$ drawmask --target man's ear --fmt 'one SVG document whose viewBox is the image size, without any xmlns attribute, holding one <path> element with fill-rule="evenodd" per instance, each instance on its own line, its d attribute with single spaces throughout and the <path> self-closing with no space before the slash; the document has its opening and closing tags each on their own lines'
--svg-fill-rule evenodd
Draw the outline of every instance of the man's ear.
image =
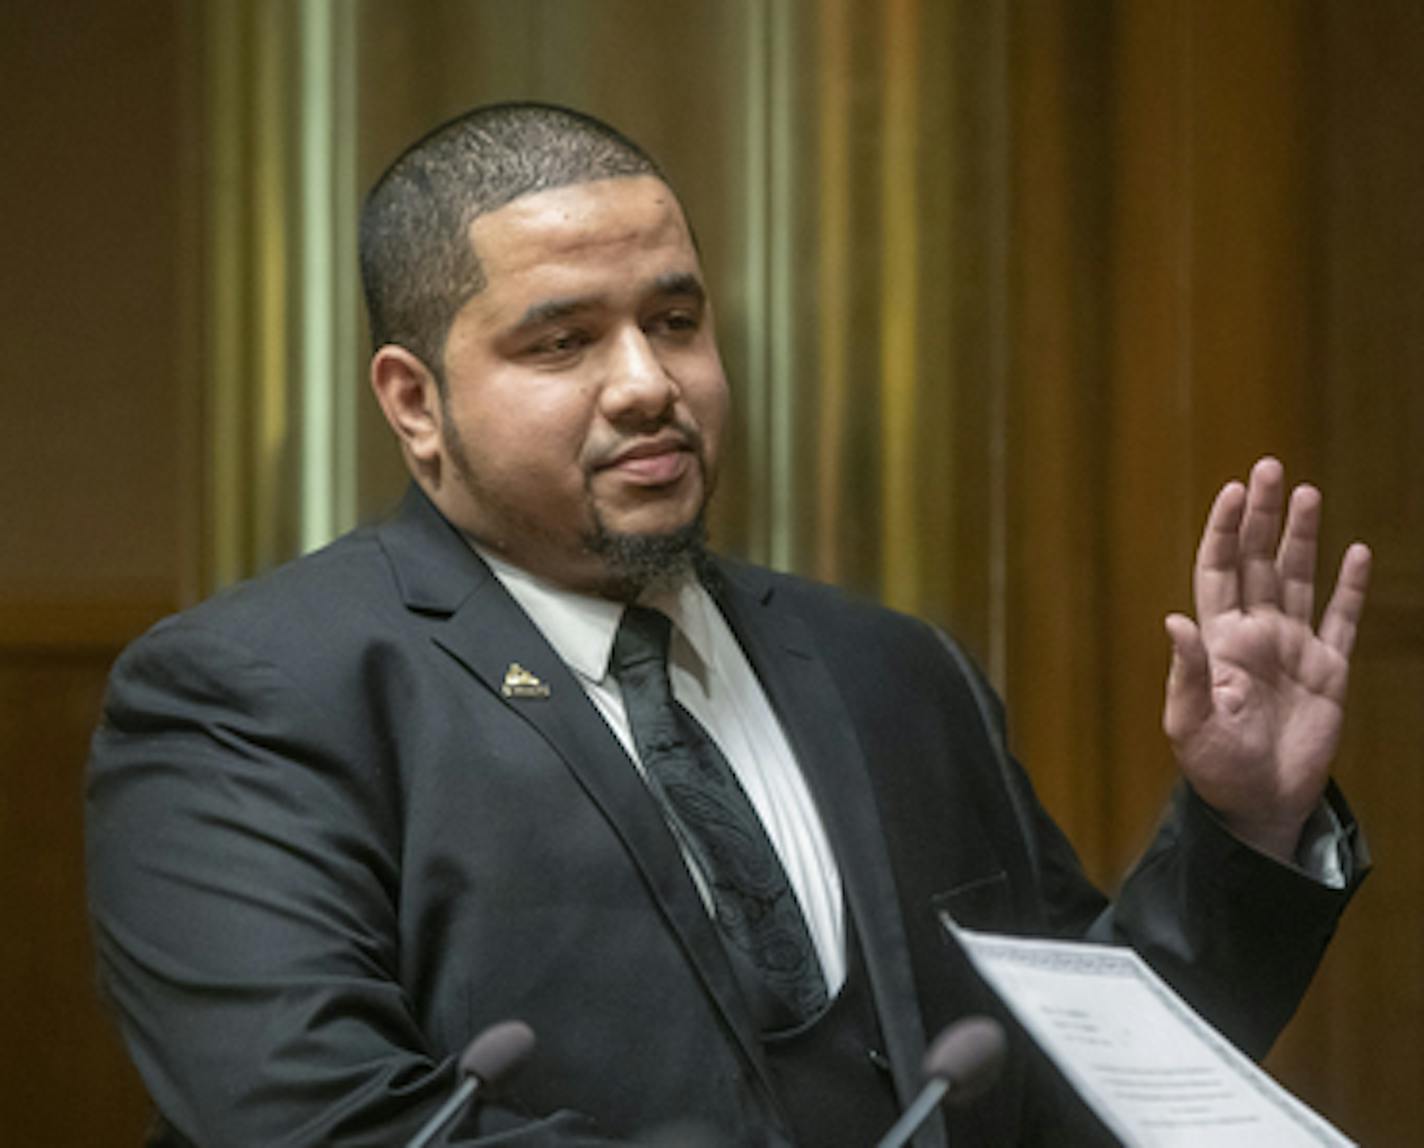
<svg viewBox="0 0 1424 1148">
<path fill-rule="evenodd" d="M 387 344 L 378 349 L 371 360 L 370 374 L 371 384 L 383 413 L 412 464 L 423 469 L 438 465 L 442 452 L 442 426 L 443 410 L 438 384 L 433 374 L 421 359 L 403 347 Z"/>
</svg>

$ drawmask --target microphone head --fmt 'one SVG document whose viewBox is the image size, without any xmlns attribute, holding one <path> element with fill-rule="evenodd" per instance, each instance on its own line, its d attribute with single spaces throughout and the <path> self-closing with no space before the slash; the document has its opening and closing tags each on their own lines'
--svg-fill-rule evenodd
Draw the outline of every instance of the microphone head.
<svg viewBox="0 0 1424 1148">
<path fill-rule="evenodd" d="M 477 1035 L 461 1056 L 459 1066 L 461 1077 L 476 1077 L 482 1085 L 490 1086 L 509 1078 L 521 1068 L 533 1051 L 536 1039 L 532 1030 L 524 1021 L 510 1020 L 490 1026 Z"/>
<path fill-rule="evenodd" d="M 922 1070 L 926 1078 L 942 1080 L 950 1087 L 945 1099 L 952 1104 L 969 1101 L 984 1091 L 997 1079 L 1005 1054 L 1006 1040 L 1003 1028 L 995 1019 L 980 1015 L 967 1017 L 945 1028 L 930 1046 L 922 1062 Z"/>
</svg>

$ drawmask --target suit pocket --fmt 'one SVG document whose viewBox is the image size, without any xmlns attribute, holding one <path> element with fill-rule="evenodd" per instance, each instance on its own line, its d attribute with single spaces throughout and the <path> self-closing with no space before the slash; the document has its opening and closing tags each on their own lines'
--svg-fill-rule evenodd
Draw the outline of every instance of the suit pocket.
<svg viewBox="0 0 1424 1148">
<path fill-rule="evenodd" d="M 931 905 L 937 920 L 941 912 L 946 913 L 960 926 L 979 931 L 1013 931 L 1012 899 L 1007 873 L 1003 870 L 970 880 L 931 896 Z"/>
</svg>

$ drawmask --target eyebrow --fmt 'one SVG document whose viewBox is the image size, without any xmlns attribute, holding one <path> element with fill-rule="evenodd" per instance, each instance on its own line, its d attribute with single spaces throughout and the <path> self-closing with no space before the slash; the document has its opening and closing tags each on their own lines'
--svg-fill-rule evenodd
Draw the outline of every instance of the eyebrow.
<svg viewBox="0 0 1424 1148">
<path fill-rule="evenodd" d="M 520 331 L 596 309 L 604 303 L 602 296 L 587 296 L 549 299 L 532 304 L 515 324 L 513 331 Z M 688 297 L 700 304 L 705 303 L 706 291 L 699 277 L 689 272 L 676 272 L 657 277 L 653 282 L 652 297 Z"/>
<path fill-rule="evenodd" d="M 687 271 L 659 276 L 654 282 L 654 294 L 660 296 L 687 296 L 700 303 L 705 302 L 706 292 L 701 280 L 694 274 Z"/>
<path fill-rule="evenodd" d="M 544 323 L 561 319 L 593 309 L 600 303 L 598 297 L 575 297 L 542 301 L 531 305 L 520 318 L 513 329 L 517 331 L 537 326 Z"/>
</svg>

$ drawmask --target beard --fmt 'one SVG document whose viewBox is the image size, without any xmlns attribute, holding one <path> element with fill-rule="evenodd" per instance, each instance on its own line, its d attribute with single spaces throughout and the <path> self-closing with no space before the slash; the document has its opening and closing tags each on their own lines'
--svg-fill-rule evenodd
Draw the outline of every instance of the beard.
<svg viewBox="0 0 1424 1148">
<path fill-rule="evenodd" d="M 649 591 L 671 590 L 689 577 L 702 577 L 711 566 L 706 547 L 707 535 L 705 521 L 706 500 L 693 520 L 670 532 L 651 534 L 620 533 L 608 529 L 595 512 L 595 530 L 583 539 L 587 550 L 603 560 L 611 581 L 605 596 L 630 602 Z"/>
</svg>

